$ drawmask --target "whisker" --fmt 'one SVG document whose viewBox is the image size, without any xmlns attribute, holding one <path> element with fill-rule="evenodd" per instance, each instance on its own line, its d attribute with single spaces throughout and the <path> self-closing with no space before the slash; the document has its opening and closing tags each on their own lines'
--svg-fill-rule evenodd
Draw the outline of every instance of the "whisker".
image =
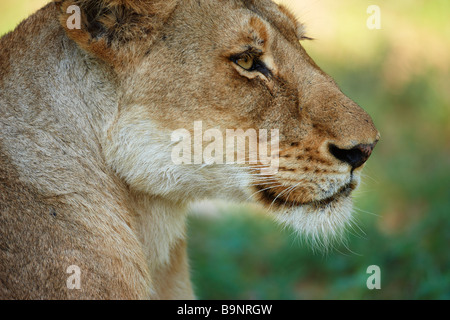
<svg viewBox="0 0 450 320">
<path fill-rule="evenodd" d="M 291 188 L 286 198 L 286 200 L 284 204 L 285 206 L 290 196 L 295 190 L 303 181 L 301 181 L 299 182 L 295 185 L 292 187 Z"/>
<path fill-rule="evenodd" d="M 276 201 L 286 190 L 286 189 L 284 190 L 278 194 L 276 198 L 274 199 L 269 207 L 269 209 L 272 209 L 273 205 Z"/>
<path fill-rule="evenodd" d="M 254 193 L 248 198 L 247 197 L 247 201 L 252 198 L 257 194 L 264 191 L 276 188 L 281 186 L 283 185 L 274 185 L 276 186 L 272 186 L 258 191 Z"/>
<path fill-rule="evenodd" d="M 354 207 L 354 209 L 362 213 L 364 213 L 372 215 L 379 218 L 381 217 L 381 215 L 374 213 L 361 209 L 357 207 Z"/>
<path fill-rule="evenodd" d="M 379 184 L 379 181 L 371 176 L 365 172 L 361 173 L 361 175 L 363 179 L 364 182 L 364 179 L 369 179 L 376 183 L 377 184 Z M 366 168 L 365 170 L 367 170 Z"/>
</svg>

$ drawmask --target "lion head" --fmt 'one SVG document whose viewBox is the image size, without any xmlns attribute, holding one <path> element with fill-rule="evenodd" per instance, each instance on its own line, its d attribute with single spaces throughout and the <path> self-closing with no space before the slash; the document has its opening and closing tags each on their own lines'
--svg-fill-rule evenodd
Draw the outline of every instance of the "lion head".
<svg viewBox="0 0 450 320">
<path fill-rule="evenodd" d="M 303 26 L 286 8 L 269 0 L 173 0 L 159 1 L 117 0 L 63 0 L 61 20 L 69 37 L 85 50 L 108 66 L 116 76 L 118 110 L 115 117 L 104 130 L 103 149 L 107 162 L 131 189 L 177 202 L 221 197 L 238 201 L 252 199 L 271 209 L 276 219 L 292 226 L 302 234 L 309 235 L 326 243 L 341 233 L 351 220 L 352 204 L 351 194 L 360 182 L 361 171 L 380 138 L 371 118 L 363 109 L 342 93 L 335 81 L 318 67 L 302 47 L 301 41 L 308 39 Z M 268 164 L 260 162 L 211 163 L 200 157 L 201 163 L 174 163 L 172 155 L 178 141 L 172 140 L 174 131 L 181 129 L 195 137 L 194 123 L 202 123 L 203 130 L 214 129 L 226 134 L 226 130 L 277 131 L 277 153 L 270 156 L 277 161 L 277 173 L 264 175 L 260 169 Z M 83 16 L 80 30 L 66 27 L 67 10 L 70 5 L 80 6 Z M 201 149 L 218 140 L 210 137 L 201 141 Z M 251 151 L 246 150 L 246 158 L 250 157 Z"/>
</svg>

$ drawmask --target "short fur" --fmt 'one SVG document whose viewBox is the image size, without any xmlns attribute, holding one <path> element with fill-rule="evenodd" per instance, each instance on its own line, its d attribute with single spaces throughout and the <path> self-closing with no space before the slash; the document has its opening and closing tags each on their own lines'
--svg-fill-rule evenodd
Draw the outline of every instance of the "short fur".
<svg viewBox="0 0 450 320">
<path fill-rule="evenodd" d="M 273 209 L 276 220 L 293 225 L 298 231 L 327 243 L 347 225 L 351 216 L 351 190 L 358 185 L 361 168 L 355 169 L 332 156 L 328 147 L 331 143 L 343 149 L 360 144 L 374 144 L 380 137 L 371 119 L 361 108 L 342 93 L 333 80 L 312 61 L 298 41 L 306 37 L 302 26 L 288 10 L 268 0 L 100 0 L 66 0 L 50 3 L 0 40 L 0 299 L 194 299 L 189 276 L 185 230 L 186 211 L 190 202 L 206 198 L 224 198 L 239 201 L 251 198 Z M 246 165 L 175 166 L 171 160 L 171 131 L 181 128 L 191 129 L 198 119 L 208 128 L 280 129 L 280 172 L 273 177 L 255 175 L 256 166 Z M 251 47 L 261 52 L 261 59 L 270 70 L 267 74 L 245 71 L 229 58 Z M 78 4 L 82 12 L 82 30 L 67 28 L 67 7 Z M 71 264 L 81 268 L 81 290 L 69 290 L 66 285 L 67 269 Z"/>
</svg>

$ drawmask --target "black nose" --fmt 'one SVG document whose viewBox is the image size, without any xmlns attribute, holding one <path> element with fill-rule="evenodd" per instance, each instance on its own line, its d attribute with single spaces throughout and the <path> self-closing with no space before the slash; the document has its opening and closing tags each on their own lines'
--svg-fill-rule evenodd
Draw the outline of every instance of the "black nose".
<svg viewBox="0 0 450 320">
<path fill-rule="evenodd" d="M 335 158 L 348 164 L 354 169 L 361 167 L 369 158 L 373 151 L 375 147 L 376 143 L 368 145 L 361 144 L 354 147 L 350 149 L 342 149 L 330 143 L 329 150 L 330 152 Z"/>
</svg>

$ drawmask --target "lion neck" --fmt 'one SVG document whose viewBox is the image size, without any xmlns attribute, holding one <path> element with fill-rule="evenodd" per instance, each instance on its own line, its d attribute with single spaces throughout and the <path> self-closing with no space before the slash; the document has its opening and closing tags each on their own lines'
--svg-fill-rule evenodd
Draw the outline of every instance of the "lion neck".
<svg viewBox="0 0 450 320">
<path fill-rule="evenodd" d="M 115 176 L 111 179 L 123 190 L 126 206 L 133 222 L 132 228 L 142 246 L 151 278 L 152 284 L 151 298 L 158 299 L 166 299 L 194 297 L 190 281 L 188 261 L 186 251 L 186 232 L 187 204 L 170 200 L 133 190 L 121 179 L 111 172 Z M 77 49 L 77 57 L 73 57 L 73 61 L 80 61 L 77 74 L 84 73 L 91 83 L 109 83 L 103 88 L 96 88 L 95 94 L 80 81 L 78 89 L 82 90 L 83 95 L 93 100 L 85 104 L 89 109 L 90 117 L 95 125 L 95 135 L 102 141 L 107 138 L 108 130 L 117 117 L 120 106 L 119 98 L 120 90 L 116 84 L 114 76 L 108 68 L 95 61 L 87 60 L 83 53 Z M 86 74 L 86 65 L 90 72 Z"/>
<path fill-rule="evenodd" d="M 14 64 L 7 66 L 11 73 L 4 73 L 3 81 L 14 78 L 19 82 L 27 83 L 29 76 L 13 72 L 21 65 L 30 66 L 35 79 L 43 78 L 48 80 L 33 83 L 40 95 L 38 100 L 35 95 L 16 94 L 17 106 L 33 106 L 14 109 L 16 118 L 25 118 L 24 124 L 32 132 L 43 129 L 52 135 L 55 145 L 51 146 L 59 153 L 53 156 L 53 149 L 47 152 L 52 155 L 53 166 L 64 168 L 76 158 L 80 163 L 74 163 L 72 169 L 77 170 L 76 175 L 66 170 L 60 170 L 56 177 L 31 172 L 25 159 L 32 157 L 34 147 L 31 142 L 23 153 L 23 158 L 13 159 L 14 163 L 23 174 L 23 179 L 46 197 L 58 199 L 67 206 L 83 203 L 87 215 L 96 215 L 103 214 L 119 216 L 121 221 L 130 221 L 130 227 L 141 244 L 141 248 L 146 258 L 151 277 L 154 298 L 167 298 L 193 296 L 189 281 L 183 279 L 189 279 L 185 243 L 186 206 L 176 202 L 133 191 L 106 165 L 102 149 L 102 140 L 106 137 L 108 129 L 119 111 L 119 100 L 120 92 L 114 72 L 105 64 L 83 52 L 73 41 L 69 40 L 59 24 L 52 7 L 48 7 L 31 18 L 15 31 L 27 35 L 26 39 L 20 38 L 21 43 L 7 43 L 8 47 L 33 48 L 27 51 L 3 53 L 2 56 L 17 54 Z M 40 15 L 55 15 L 43 29 L 36 29 L 34 20 L 42 18 Z M 53 119 L 46 124 L 37 122 Z M 11 38 L 2 41 L 18 41 Z M 42 41 L 35 41 L 38 36 Z"/>
<path fill-rule="evenodd" d="M 132 221 L 134 221 L 133 230 L 142 245 L 142 249 L 146 258 L 153 284 L 153 293 L 152 297 L 162 299 L 167 298 L 193 296 L 190 283 L 185 281 L 189 278 L 185 244 L 185 236 L 187 209 L 185 204 L 180 203 L 130 189 L 121 178 L 120 180 L 113 172 L 115 182 L 126 195 L 122 196 L 127 199 L 128 213 L 132 215 Z M 72 61 L 79 61 L 78 68 L 74 67 L 72 72 L 78 74 L 84 73 L 84 79 L 88 78 L 90 83 L 108 83 L 108 85 L 102 88 L 97 87 L 94 95 L 92 88 L 85 86 L 81 80 L 78 87 L 82 92 L 84 96 L 91 99 L 86 105 L 90 113 L 89 117 L 94 124 L 94 134 L 102 141 L 107 138 L 109 128 L 116 118 L 120 107 L 119 97 L 121 89 L 116 86 L 114 75 L 109 74 L 109 69 L 95 61 L 86 58 L 82 52 L 75 52 L 76 57 L 72 57 Z M 87 67 L 90 72 L 85 72 Z"/>
<path fill-rule="evenodd" d="M 153 294 L 153 298 L 164 299 L 170 297 L 194 297 L 189 279 L 189 269 L 186 251 L 186 230 L 187 208 L 185 204 L 173 202 L 159 197 L 155 197 L 140 193 L 132 192 L 131 196 L 136 225 L 135 228 L 147 259 L 149 269 L 152 276 L 152 282 L 154 290 Z"/>
<path fill-rule="evenodd" d="M 152 284 L 152 298 L 161 299 L 194 297 L 191 287 L 186 249 L 186 230 L 187 204 L 170 200 L 133 190 L 121 179 L 111 172 L 115 176 L 111 179 L 119 185 L 124 194 L 123 198 L 127 199 L 126 206 L 133 222 L 132 228 L 142 246 L 151 278 Z M 101 141 L 107 138 L 109 127 L 115 120 L 120 107 L 118 93 L 120 89 L 115 86 L 113 76 L 109 75 L 107 70 L 96 62 L 83 60 L 79 73 L 85 70 L 83 64 L 88 66 L 90 71 L 87 77 L 91 77 L 91 83 L 102 83 L 107 82 L 111 84 L 102 90 L 98 90 L 93 99 L 86 104 L 89 108 L 96 107 L 90 110 L 90 117 L 95 125 L 95 134 Z M 80 84 L 80 90 L 83 90 L 85 96 L 92 97 L 91 89 Z M 110 168 L 105 168 L 109 172 Z"/>
</svg>

